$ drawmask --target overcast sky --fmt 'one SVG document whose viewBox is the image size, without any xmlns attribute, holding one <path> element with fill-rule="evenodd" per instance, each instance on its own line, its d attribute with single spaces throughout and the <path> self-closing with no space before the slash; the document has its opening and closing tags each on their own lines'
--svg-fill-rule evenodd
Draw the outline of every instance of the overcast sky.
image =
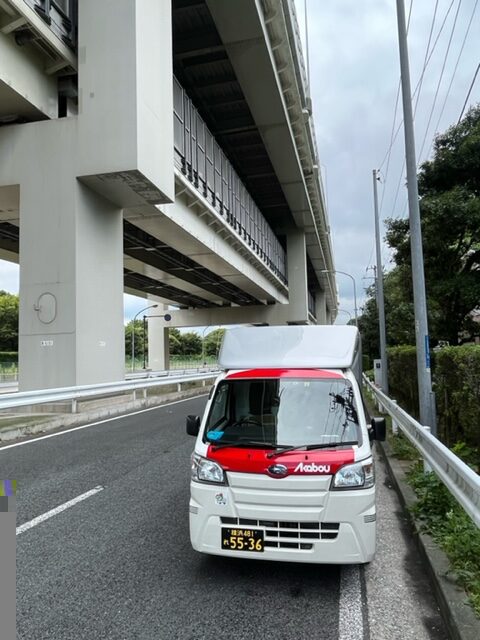
<svg viewBox="0 0 480 640">
<path fill-rule="evenodd" d="M 406 216 L 406 191 L 401 171 L 404 155 L 403 127 L 399 132 L 388 163 L 384 159 L 390 144 L 399 79 L 399 66 L 395 0 L 307 0 L 310 72 L 315 124 L 322 171 L 326 189 L 336 269 L 352 274 L 357 284 L 358 307 L 364 303 L 364 287 L 373 281 L 363 279 L 374 274 L 366 268 L 375 264 L 372 171 L 380 168 L 384 183 L 379 185 L 382 218 Z M 423 77 L 415 120 L 417 158 L 419 162 L 427 159 L 435 132 L 444 130 L 458 120 L 480 58 L 480 15 L 479 0 L 414 0 L 409 31 L 409 45 L 412 93 L 421 77 L 435 10 L 436 15 L 429 47 L 430 58 Z M 353 312 L 353 289 L 351 279 L 338 274 L 340 307 L 339 322 L 345 323 Z M 18 267 L 0 260 L 0 289 L 18 293 Z M 144 300 L 125 295 L 125 314 L 128 319 L 145 305 Z M 305 33 L 305 0 L 296 0 L 298 15 L 303 37 Z M 480 101 L 480 76 L 470 94 L 469 105 Z M 397 110 L 395 130 L 402 119 L 401 95 Z M 389 251 L 383 247 L 383 262 L 389 268 Z M 460 58 L 460 52 L 472 14 L 473 20 Z M 405 0 L 407 14 L 411 0 Z"/>
<path fill-rule="evenodd" d="M 381 168 L 384 183 L 379 185 L 379 200 L 383 197 L 381 218 L 407 216 L 405 182 L 401 175 L 404 153 L 404 135 L 402 126 L 393 147 L 387 174 L 387 162 L 382 163 L 390 144 L 400 74 L 395 0 L 307 0 L 308 31 L 311 87 L 316 131 L 322 171 L 326 187 L 336 269 L 350 273 L 355 277 L 360 307 L 365 299 L 363 288 L 373 281 L 362 279 L 374 273 L 366 270 L 375 261 L 372 170 Z M 480 8 L 477 0 L 414 0 L 408 37 L 412 94 L 421 77 L 436 5 L 437 9 L 430 45 L 431 56 L 423 76 L 415 121 L 417 161 L 424 161 L 428 156 L 435 131 L 443 131 L 458 120 L 480 58 Z M 351 279 L 338 274 L 340 308 L 353 314 L 353 289 Z M 480 101 L 480 76 L 468 101 L 472 104 Z M 304 0 L 296 0 L 301 28 L 304 35 Z M 454 71 L 472 14 L 473 18 L 455 75 Z M 395 131 L 402 118 L 402 106 L 400 94 Z M 383 246 L 383 263 L 389 268 L 389 250 Z M 348 321 L 348 315 L 341 313 L 338 321 Z M 411 0 L 405 0 L 407 16 Z M 433 107 L 433 114 L 427 131 L 427 125 Z"/>
</svg>

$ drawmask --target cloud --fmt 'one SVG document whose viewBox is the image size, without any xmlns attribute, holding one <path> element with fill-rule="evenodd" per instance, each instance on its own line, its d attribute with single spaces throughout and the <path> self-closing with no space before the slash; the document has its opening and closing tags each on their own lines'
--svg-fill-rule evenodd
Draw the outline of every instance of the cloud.
<svg viewBox="0 0 480 640">
<path fill-rule="evenodd" d="M 352 274 L 356 278 L 358 292 L 362 292 L 367 268 L 375 261 L 372 169 L 379 168 L 389 146 L 396 98 L 400 77 L 395 3 L 388 0 L 364 0 L 357 2 L 346 0 L 325 1 L 307 0 L 311 89 L 319 153 L 325 181 L 336 268 Z M 476 35 L 480 27 L 480 11 L 474 18 L 438 128 L 441 132 L 457 120 L 478 60 Z M 439 81 L 453 23 L 456 3 L 447 19 L 423 78 L 415 123 L 418 154 L 419 153 Z M 378 185 L 382 218 L 407 216 L 405 180 L 401 173 L 404 154 L 403 127 L 393 146 L 386 181 Z M 412 92 L 420 79 L 433 15 L 434 3 L 415 2 L 413 6 L 409 36 L 409 48 Z M 474 5 L 474 0 L 462 3 L 433 114 L 421 160 L 427 156 Z M 337 275 L 341 307 L 354 314 L 350 279 Z M 440 0 L 431 45 L 434 43 L 451 0 Z M 296 0 L 301 33 L 305 30 L 304 0 Z M 480 81 L 471 96 L 471 103 L 480 100 Z M 383 244 L 384 266 L 389 267 L 390 250 Z M 400 94 L 396 120 L 398 126 L 402 117 L 402 102 Z M 382 174 L 385 181 L 386 167 L 384 163 Z"/>
<path fill-rule="evenodd" d="M 4 290 L 10 293 L 18 294 L 19 290 L 19 268 L 16 264 L 2 260 L 0 260 L 0 290 Z"/>
</svg>

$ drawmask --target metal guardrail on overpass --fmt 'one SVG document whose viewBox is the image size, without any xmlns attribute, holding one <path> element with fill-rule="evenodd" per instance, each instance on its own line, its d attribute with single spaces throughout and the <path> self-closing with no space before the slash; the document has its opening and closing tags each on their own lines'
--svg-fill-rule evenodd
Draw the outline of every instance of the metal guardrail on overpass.
<svg viewBox="0 0 480 640">
<path fill-rule="evenodd" d="M 392 418 L 395 424 L 409 440 L 441 481 L 469 515 L 475 524 L 480 528 L 480 476 L 435 437 L 431 435 L 428 427 L 423 426 L 406 412 L 398 406 L 396 402 L 387 396 L 380 390 L 364 375 L 363 379 L 365 384 L 373 393 L 381 410 L 385 410 Z"/>
<path fill-rule="evenodd" d="M 137 391 L 143 391 L 143 397 L 147 396 L 147 389 L 176 384 L 179 392 L 183 383 L 212 380 L 217 377 L 219 370 L 210 370 L 210 371 L 193 374 L 189 373 L 185 375 L 164 375 L 157 377 L 151 377 L 134 380 L 121 381 L 112 383 L 103 383 L 95 385 L 88 385 L 4 394 L 0 398 L 0 410 L 6 410 L 15 408 L 62 402 L 72 402 L 72 413 L 76 413 L 78 401 L 117 395 L 133 392 L 135 400 Z"/>
<path fill-rule="evenodd" d="M 175 162 L 177 166 L 197 190 L 199 190 L 209 203 L 227 222 L 234 232 L 248 243 L 250 247 L 282 282 L 286 283 L 286 253 L 274 232 L 252 198 L 230 162 L 201 117 L 179 82 L 174 77 L 174 138 Z"/>
</svg>

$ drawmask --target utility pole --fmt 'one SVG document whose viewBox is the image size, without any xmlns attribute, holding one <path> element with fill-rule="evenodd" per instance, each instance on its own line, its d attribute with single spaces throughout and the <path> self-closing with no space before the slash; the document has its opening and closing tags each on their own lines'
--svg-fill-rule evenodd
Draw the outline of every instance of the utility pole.
<svg viewBox="0 0 480 640">
<path fill-rule="evenodd" d="M 388 395 L 388 380 L 386 342 L 386 328 L 383 283 L 383 273 L 381 255 L 381 244 L 379 222 L 377 183 L 378 179 L 377 172 L 374 168 L 373 174 L 374 209 L 375 219 L 376 255 L 377 268 L 376 271 L 376 294 L 379 325 L 380 347 L 380 353 L 382 372 L 382 391 Z"/>
<path fill-rule="evenodd" d="M 418 193 L 416 159 L 412 108 L 409 66 L 404 4 L 404 0 L 396 0 L 401 73 L 406 162 L 409 212 L 412 272 L 413 284 L 417 362 L 420 420 L 424 426 L 429 426 L 433 435 L 437 434 L 434 404 L 434 395 L 432 391 L 428 327 L 421 228 Z"/>
</svg>

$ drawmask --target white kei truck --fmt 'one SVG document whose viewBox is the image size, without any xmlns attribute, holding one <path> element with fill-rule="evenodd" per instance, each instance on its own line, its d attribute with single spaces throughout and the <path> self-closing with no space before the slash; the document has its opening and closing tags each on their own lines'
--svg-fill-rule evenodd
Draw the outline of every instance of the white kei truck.
<svg viewBox="0 0 480 640">
<path fill-rule="evenodd" d="M 269 326 L 234 328 L 226 331 L 218 360 L 222 370 L 211 390 L 203 418 L 187 416 L 187 433 L 197 437 L 191 461 L 190 536 L 193 549 L 207 554 L 292 562 L 343 564 L 369 563 L 374 557 L 376 541 L 375 477 L 371 446 L 372 439 L 385 440 L 385 420 L 377 417 L 368 422 L 361 392 L 361 361 L 360 338 L 357 328 L 350 326 Z"/>
</svg>

